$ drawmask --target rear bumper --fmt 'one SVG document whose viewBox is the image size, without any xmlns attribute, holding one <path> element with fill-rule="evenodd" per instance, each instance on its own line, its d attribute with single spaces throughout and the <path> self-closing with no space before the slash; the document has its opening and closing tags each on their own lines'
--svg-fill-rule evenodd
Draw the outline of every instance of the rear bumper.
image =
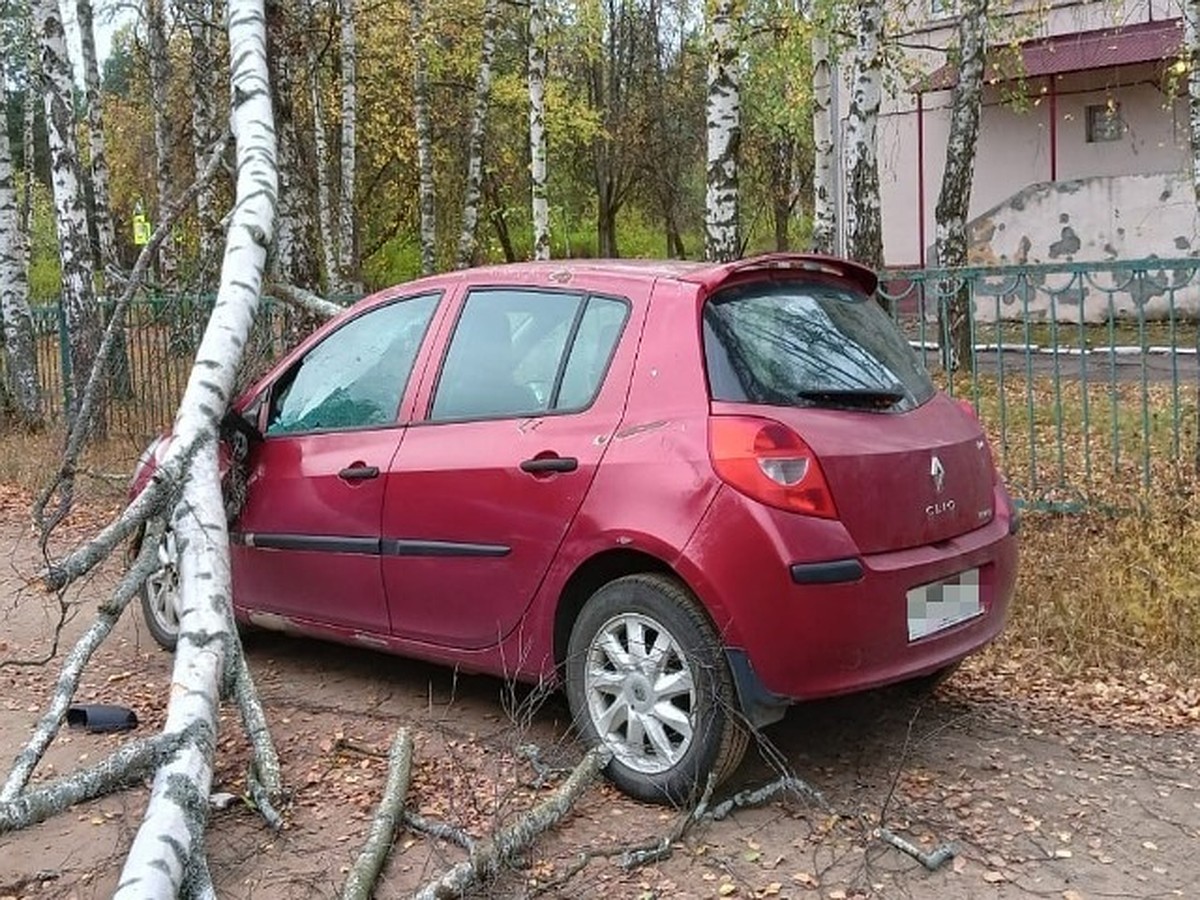
<svg viewBox="0 0 1200 900">
<path fill-rule="evenodd" d="M 933 672 L 978 651 L 1002 631 L 1013 593 L 1017 567 L 1017 550 L 1011 507 L 1002 489 L 997 489 L 996 514 L 988 525 L 939 544 L 861 556 L 841 524 L 771 511 L 725 487 L 707 514 L 719 518 L 721 528 L 699 528 L 685 552 L 681 570 L 710 610 L 731 656 L 745 657 L 733 668 L 743 703 L 768 709 L 774 705 L 872 688 Z M 979 569 L 980 614 L 916 640 L 909 640 L 907 594 L 912 589 L 950 579 L 968 569 Z M 754 718 L 770 720 L 760 709 Z"/>
</svg>

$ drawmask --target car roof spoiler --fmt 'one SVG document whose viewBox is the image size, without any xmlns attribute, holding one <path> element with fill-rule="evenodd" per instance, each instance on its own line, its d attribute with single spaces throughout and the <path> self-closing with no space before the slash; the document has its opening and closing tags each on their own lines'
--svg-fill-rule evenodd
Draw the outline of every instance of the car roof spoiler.
<svg viewBox="0 0 1200 900">
<path fill-rule="evenodd" d="M 858 286 L 869 296 L 874 294 L 878 284 L 878 277 L 871 269 L 856 262 L 836 257 L 817 254 L 787 253 L 770 253 L 696 269 L 680 276 L 680 280 L 699 283 L 709 292 L 735 276 L 764 272 L 783 271 L 809 272 L 834 276 L 849 280 Z"/>
</svg>

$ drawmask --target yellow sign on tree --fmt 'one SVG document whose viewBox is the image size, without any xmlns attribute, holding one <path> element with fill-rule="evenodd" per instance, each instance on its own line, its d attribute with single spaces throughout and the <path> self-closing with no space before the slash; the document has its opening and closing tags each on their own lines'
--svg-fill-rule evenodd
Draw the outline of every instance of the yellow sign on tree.
<svg viewBox="0 0 1200 900">
<path fill-rule="evenodd" d="M 133 215 L 133 238 L 135 246 L 143 246 L 148 243 L 151 235 L 150 223 L 144 214 L 139 211 Z"/>
</svg>

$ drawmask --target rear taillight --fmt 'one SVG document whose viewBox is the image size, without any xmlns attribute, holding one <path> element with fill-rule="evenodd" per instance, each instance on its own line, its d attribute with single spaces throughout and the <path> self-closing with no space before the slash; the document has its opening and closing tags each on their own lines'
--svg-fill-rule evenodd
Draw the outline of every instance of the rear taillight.
<svg viewBox="0 0 1200 900">
<path fill-rule="evenodd" d="M 722 480 L 740 492 L 762 503 L 787 511 L 825 518 L 837 518 L 837 513 L 833 498 L 817 457 L 800 436 L 784 425 L 768 419 L 732 416 L 714 416 L 709 418 L 709 449 L 715 471 Z"/>
</svg>

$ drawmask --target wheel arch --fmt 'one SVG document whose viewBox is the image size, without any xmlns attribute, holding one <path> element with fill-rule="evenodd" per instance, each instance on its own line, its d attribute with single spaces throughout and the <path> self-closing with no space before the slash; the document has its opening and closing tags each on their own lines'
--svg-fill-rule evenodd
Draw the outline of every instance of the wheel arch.
<svg viewBox="0 0 1200 900">
<path fill-rule="evenodd" d="M 566 659 L 571 630 L 588 599 L 605 584 L 627 575 L 656 573 L 671 576 L 695 595 L 695 591 L 673 567 L 659 557 L 640 549 L 621 548 L 606 550 L 590 557 L 577 567 L 563 586 L 555 612 L 553 634 L 553 652 L 556 669 L 561 672 Z"/>
</svg>

